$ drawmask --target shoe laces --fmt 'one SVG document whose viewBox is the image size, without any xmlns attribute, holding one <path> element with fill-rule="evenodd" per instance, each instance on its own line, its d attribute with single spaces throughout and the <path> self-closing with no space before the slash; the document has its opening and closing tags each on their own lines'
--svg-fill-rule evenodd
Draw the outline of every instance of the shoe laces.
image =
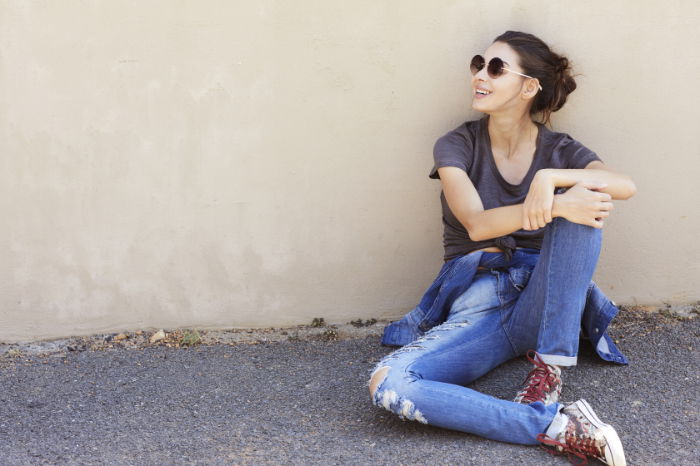
<svg viewBox="0 0 700 466">
<path fill-rule="evenodd" d="M 542 448 L 549 453 L 553 455 L 567 455 L 567 459 L 573 464 L 580 466 L 588 464 L 588 456 L 599 459 L 604 458 L 601 448 L 595 438 L 588 435 L 574 434 L 568 428 L 564 436 L 564 443 L 547 436 L 544 432 L 538 435 L 537 440 L 542 443 Z M 544 447 L 549 446 L 555 447 L 554 450 Z M 578 461 L 574 460 L 576 457 Z"/>
<path fill-rule="evenodd" d="M 516 398 L 522 402 L 531 403 L 544 400 L 548 394 L 555 390 L 560 381 L 559 377 L 541 358 L 534 350 L 529 350 L 526 355 L 527 359 L 535 366 L 526 377 L 523 388 L 518 392 Z"/>
</svg>

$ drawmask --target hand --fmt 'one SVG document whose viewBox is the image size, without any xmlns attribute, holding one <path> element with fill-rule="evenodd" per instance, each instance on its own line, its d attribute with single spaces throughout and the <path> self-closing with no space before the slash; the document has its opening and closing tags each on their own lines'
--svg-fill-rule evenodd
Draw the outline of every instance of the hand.
<svg viewBox="0 0 700 466">
<path fill-rule="evenodd" d="M 597 228 L 602 228 L 604 224 L 604 219 L 608 217 L 613 207 L 612 198 L 609 194 L 596 191 L 606 187 L 607 184 L 595 182 L 580 182 L 567 190 L 564 194 L 556 195 L 553 208 L 554 215 L 563 217 L 572 222 L 590 226 Z"/>
<path fill-rule="evenodd" d="M 544 170 L 539 170 L 533 179 L 523 205 L 523 229 L 528 230 L 535 230 L 544 227 L 552 221 L 552 211 L 554 200 L 554 191 L 555 187 L 552 177 Z"/>
</svg>

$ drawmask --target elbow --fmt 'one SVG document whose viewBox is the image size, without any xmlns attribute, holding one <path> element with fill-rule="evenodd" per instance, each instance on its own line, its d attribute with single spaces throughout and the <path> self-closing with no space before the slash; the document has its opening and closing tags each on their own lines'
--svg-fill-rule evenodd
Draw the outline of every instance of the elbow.
<svg viewBox="0 0 700 466">
<path fill-rule="evenodd" d="M 463 221 L 461 222 L 465 229 L 470 239 L 475 242 L 490 240 L 495 238 L 487 223 L 476 218 L 472 218 L 468 221 Z"/>
<path fill-rule="evenodd" d="M 465 221 L 465 219 L 463 218 L 458 218 L 459 221 L 465 230 L 469 238 L 473 241 L 479 241 L 479 240 L 475 238 L 478 238 L 478 233 L 476 228 L 473 222 Z"/>
<path fill-rule="evenodd" d="M 622 200 L 626 200 L 632 197 L 636 194 L 637 190 L 636 184 L 630 179 L 632 178 L 628 178 L 626 184 L 625 182 L 625 187 L 624 192 L 621 197 Z"/>
<path fill-rule="evenodd" d="M 489 239 L 482 236 L 475 232 L 467 230 L 470 239 L 475 242 L 483 241 L 487 239 Z"/>
<path fill-rule="evenodd" d="M 484 222 L 479 220 L 479 216 L 473 214 L 466 215 L 460 215 L 458 218 L 459 222 L 461 223 L 470 239 L 475 242 L 485 240 L 490 238 L 486 237 L 488 233 L 484 228 Z"/>
<path fill-rule="evenodd" d="M 488 239 L 484 237 L 484 232 L 482 231 L 473 224 L 464 224 L 464 226 L 470 239 L 475 242 L 482 241 Z"/>
</svg>

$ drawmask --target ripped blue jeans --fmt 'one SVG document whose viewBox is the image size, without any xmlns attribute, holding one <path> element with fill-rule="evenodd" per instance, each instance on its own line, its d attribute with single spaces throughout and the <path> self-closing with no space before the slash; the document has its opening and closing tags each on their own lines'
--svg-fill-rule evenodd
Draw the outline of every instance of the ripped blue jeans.
<svg viewBox="0 0 700 466">
<path fill-rule="evenodd" d="M 509 262 L 502 253 L 482 252 L 479 269 L 468 289 L 453 302 L 446 321 L 427 331 L 422 337 L 382 358 L 372 371 L 372 377 L 382 369 L 386 371 L 372 398 L 374 404 L 398 414 L 401 418 L 479 435 L 490 439 L 523 444 L 537 444 L 537 435 L 546 431 L 561 406 L 557 403 L 545 407 L 541 402 L 525 405 L 495 398 L 465 387 L 470 383 L 506 361 L 524 354 L 530 349 L 536 349 L 547 363 L 565 366 L 575 365 L 578 351 L 579 334 L 586 295 L 600 253 L 601 230 L 556 218 L 546 228 L 542 249 L 517 249 Z"/>
</svg>

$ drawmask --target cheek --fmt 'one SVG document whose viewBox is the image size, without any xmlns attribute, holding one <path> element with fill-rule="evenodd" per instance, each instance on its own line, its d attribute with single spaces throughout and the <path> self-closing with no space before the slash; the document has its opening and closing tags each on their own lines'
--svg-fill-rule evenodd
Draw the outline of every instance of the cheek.
<svg viewBox="0 0 700 466">
<path fill-rule="evenodd" d="M 511 100 L 512 96 L 506 94 L 495 90 L 493 93 L 485 97 L 478 97 L 472 93 L 472 108 L 480 110 L 491 109 L 495 109 L 500 107 L 506 104 Z"/>
<path fill-rule="evenodd" d="M 516 86 L 492 86 L 493 93 L 485 98 L 477 98 L 472 96 L 474 108 L 487 108 L 491 109 L 505 106 L 509 106 L 520 101 L 520 88 Z"/>
</svg>

